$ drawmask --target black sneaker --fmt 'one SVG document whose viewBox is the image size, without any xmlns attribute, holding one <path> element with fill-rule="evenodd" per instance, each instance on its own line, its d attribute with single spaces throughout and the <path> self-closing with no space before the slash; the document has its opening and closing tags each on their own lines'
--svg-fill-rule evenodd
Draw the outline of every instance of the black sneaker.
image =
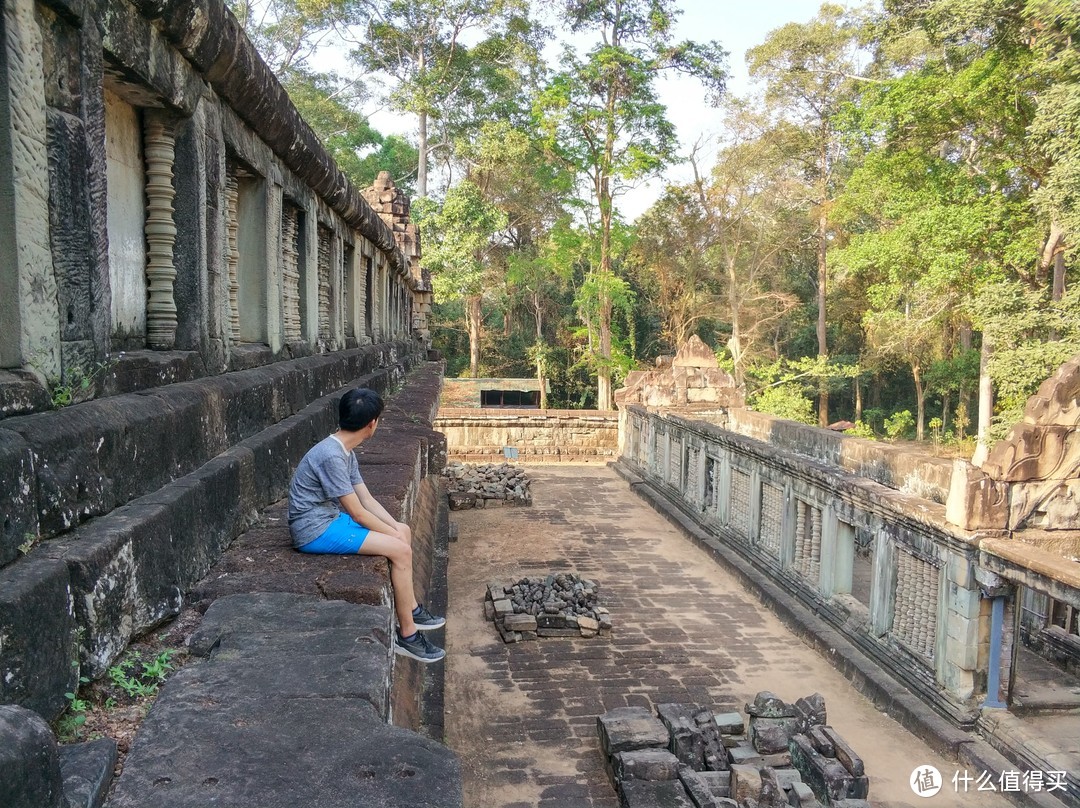
<svg viewBox="0 0 1080 808">
<path fill-rule="evenodd" d="M 422 605 L 419 605 L 419 612 L 413 614 L 413 620 L 418 631 L 423 631 L 434 630 L 443 627 L 446 621 L 443 617 L 439 617 L 432 614 Z"/>
<path fill-rule="evenodd" d="M 412 639 L 408 640 L 402 637 L 400 633 L 396 632 L 395 641 L 395 653 L 415 659 L 425 664 L 439 661 L 445 657 L 445 650 L 434 645 L 422 634 L 416 633 Z"/>
</svg>

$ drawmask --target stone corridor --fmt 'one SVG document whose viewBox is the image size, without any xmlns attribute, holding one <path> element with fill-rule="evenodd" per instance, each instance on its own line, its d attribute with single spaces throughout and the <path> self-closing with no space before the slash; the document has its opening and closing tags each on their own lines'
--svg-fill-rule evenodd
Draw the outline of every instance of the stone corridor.
<svg viewBox="0 0 1080 808">
<path fill-rule="evenodd" d="M 871 780 L 870 799 L 877 806 L 923 803 L 907 785 L 915 766 L 934 765 L 950 780 L 956 768 L 860 695 L 827 661 L 788 630 L 726 571 L 636 496 L 624 480 L 604 466 L 530 466 L 535 505 L 457 512 L 459 539 L 450 545 L 449 583 L 446 742 L 462 759 L 466 808 L 616 808 L 618 802 L 602 765 L 595 729 L 595 715 L 620 706 L 652 707 L 663 702 L 696 702 L 716 708 L 738 709 L 759 690 L 772 690 L 787 701 L 818 691 L 825 696 L 830 722 L 864 758 Z M 614 623 L 612 640 L 552 639 L 504 645 L 482 612 L 485 584 L 551 571 L 575 571 L 598 582 Z M 927 805 L 996 808 L 1007 804 L 999 794 L 955 794 L 949 782 Z"/>
</svg>

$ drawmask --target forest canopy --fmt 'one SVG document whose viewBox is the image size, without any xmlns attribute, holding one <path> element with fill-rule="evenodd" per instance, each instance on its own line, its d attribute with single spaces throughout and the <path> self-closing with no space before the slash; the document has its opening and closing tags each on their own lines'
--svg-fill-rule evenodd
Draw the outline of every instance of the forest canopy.
<svg viewBox="0 0 1080 808">
<path fill-rule="evenodd" d="M 739 95 L 729 89 L 730 58 L 722 42 L 679 41 L 674 34 L 681 11 L 674 0 L 249 0 L 232 6 L 248 33 L 347 176 L 364 187 L 383 169 L 411 193 L 437 295 L 433 345 L 445 353 L 449 375 L 539 377 L 551 389 L 541 406 L 610 408 L 621 379 L 696 334 L 712 347 L 758 409 L 821 425 L 847 419 L 862 436 L 928 439 L 973 450 L 972 435 L 994 438 L 1018 419 L 1026 399 L 1059 364 L 1080 351 L 1080 6 L 1072 0 L 886 0 L 857 8 L 825 3 L 810 21 L 781 21 L 745 55 L 754 90 Z M 657 88 L 669 74 L 696 79 L 702 104 L 723 109 L 723 130 L 707 141 L 681 145 Z M 667 185 L 650 209 L 630 222 L 622 206 L 626 191 L 647 179 L 668 177 L 679 163 L 693 179 Z M 382 135 L 368 121 L 375 108 L 390 108 L 415 121 L 414 136 Z M 338 70 L 322 70 L 328 49 L 340 55 Z"/>
</svg>

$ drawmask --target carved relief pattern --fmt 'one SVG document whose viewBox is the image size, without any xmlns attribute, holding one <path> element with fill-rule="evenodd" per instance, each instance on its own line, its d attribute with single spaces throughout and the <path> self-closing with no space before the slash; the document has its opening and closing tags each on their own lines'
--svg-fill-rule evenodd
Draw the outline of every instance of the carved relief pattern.
<svg viewBox="0 0 1080 808">
<path fill-rule="evenodd" d="M 167 349 L 174 347 L 177 327 L 177 311 L 174 296 L 174 283 L 176 275 L 173 259 L 177 230 L 173 217 L 173 201 L 176 193 L 173 187 L 174 139 L 171 126 L 159 116 L 147 114 L 145 126 L 146 192 L 147 201 L 145 231 L 147 246 L 147 291 L 148 295 L 146 315 L 147 343 L 150 348 Z"/>
<path fill-rule="evenodd" d="M 897 552 L 897 576 L 895 606 L 893 618 L 892 635 L 911 650 L 931 660 L 934 655 L 938 599 L 939 571 L 936 566 L 902 549 Z"/>
<path fill-rule="evenodd" d="M 285 340 L 296 341 L 302 339 L 302 326 L 300 285 L 301 281 L 299 263 L 299 211 L 295 206 L 287 202 L 282 205 L 281 226 L 283 296 L 284 320 L 283 324 Z"/>
<path fill-rule="evenodd" d="M 750 475 L 740 470 L 732 469 L 731 482 L 731 500 L 730 523 L 731 527 L 742 533 L 745 538 L 749 533 L 750 497 Z"/>
<path fill-rule="evenodd" d="M 240 341 L 239 295 L 238 202 L 239 194 L 238 179 L 234 166 L 227 166 L 224 192 L 225 198 L 226 258 L 228 273 L 229 326 L 230 337 L 234 343 Z"/>
<path fill-rule="evenodd" d="M 822 519 L 820 510 L 803 501 L 796 501 L 796 512 L 795 543 L 793 564 L 798 573 L 817 588 L 820 578 L 821 542 Z"/>
<path fill-rule="evenodd" d="M 759 541 L 761 547 L 774 556 L 779 557 L 781 543 L 782 527 L 783 494 L 782 490 L 772 485 L 764 484 L 762 488 L 762 498 L 761 525 Z"/>
<path fill-rule="evenodd" d="M 673 486 L 678 488 L 681 484 L 680 474 L 682 458 L 682 442 L 672 437 L 669 444 L 670 448 L 668 467 L 668 482 Z"/>
<path fill-rule="evenodd" d="M 331 240 L 331 235 L 328 229 L 320 225 L 318 229 L 318 330 L 319 338 L 328 341 L 331 337 L 331 262 L 330 258 Z"/>
</svg>

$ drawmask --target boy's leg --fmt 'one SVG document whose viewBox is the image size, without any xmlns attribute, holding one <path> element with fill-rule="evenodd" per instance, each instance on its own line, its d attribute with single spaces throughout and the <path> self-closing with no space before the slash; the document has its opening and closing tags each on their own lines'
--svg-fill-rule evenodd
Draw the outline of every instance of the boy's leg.
<svg viewBox="0 0 1080 808">
<path fill-rule="evenodd" d="M 398 618 L 400 634 L 407 637 L 415 632 L 416 628 L 413 618 L 413 611 L 418 605 L 414 592 L 412 562 L 412 548 L 401 538 L 377 532 L 369 532 L 357 553 L 364 555 L 385 556 L 390 562 L 391 568 L 390 572 L 394 595 L 395 610 Z"/>
</svg>

